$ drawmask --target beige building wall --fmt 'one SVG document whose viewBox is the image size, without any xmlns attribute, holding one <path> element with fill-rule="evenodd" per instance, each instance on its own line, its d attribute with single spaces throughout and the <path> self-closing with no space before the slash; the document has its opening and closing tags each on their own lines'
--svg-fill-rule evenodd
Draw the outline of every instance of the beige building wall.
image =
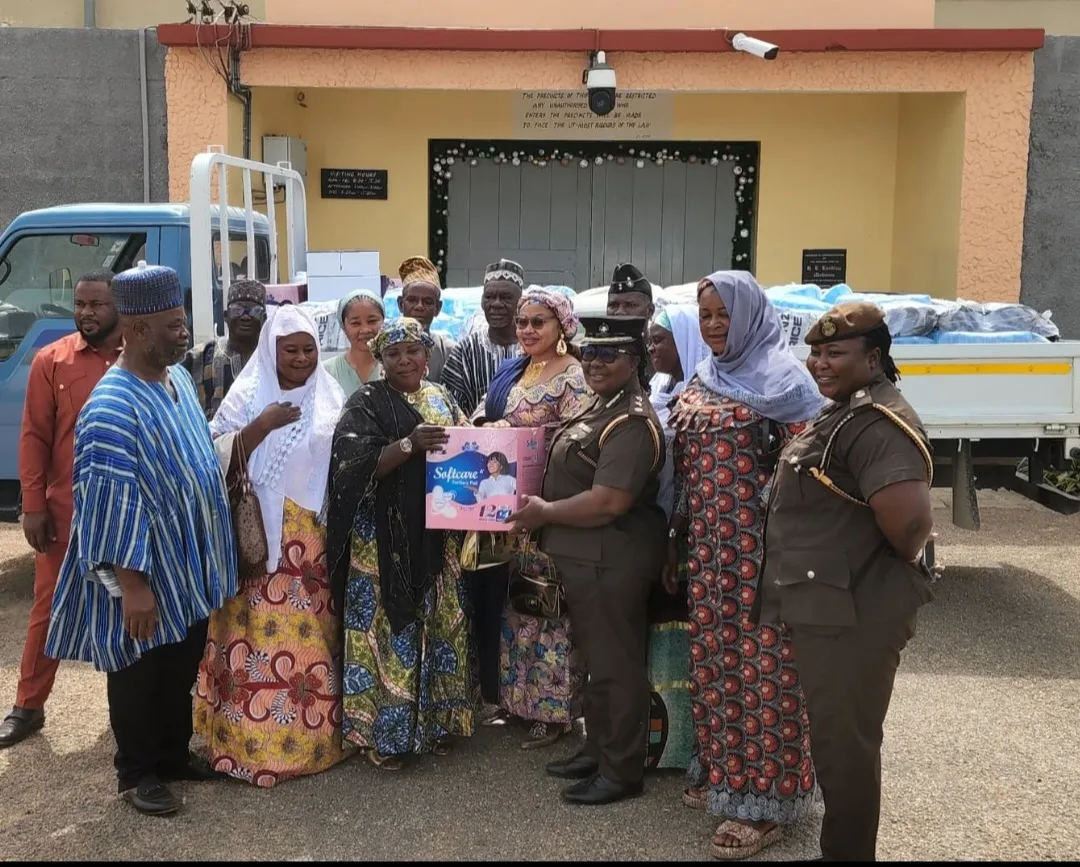
<svg viewBox="0 0 1080 867">
<path fill-rule="evenodd" d="M 984 29 L 1007 28 L 1040 28 L 1052 35 L 1080 35 L 1080 0 L 937 0 L 935 12 L 935 26 L 941 28 L 975 28 Z"/>
<path fill-rule="evenodd" d="M 282 24 L 423 27 L 561 29 L 757 29 L 761 30 L 933 28 L 934 0 L 758 0 L 749 3 L 744 0 L 593 0 L 547 0 L 543 2 L 493 3 L 488 0 L 393 0 L 265 0 L 267 22 Z"/>
<path fill-rule="evenodd" d="M 186 17 L 184 0 L 94 0 L 95 26 L 102 28 L 133 29 L 165 23 L 182 22 Z M 12 26 L 81 28 L 86 26 L 84 0 L 0 0 L 0 23 Z M 266 0 L 244 0 L 249 5 L 253 19 L 264 20 L 266 11 Z"/>
</svg>

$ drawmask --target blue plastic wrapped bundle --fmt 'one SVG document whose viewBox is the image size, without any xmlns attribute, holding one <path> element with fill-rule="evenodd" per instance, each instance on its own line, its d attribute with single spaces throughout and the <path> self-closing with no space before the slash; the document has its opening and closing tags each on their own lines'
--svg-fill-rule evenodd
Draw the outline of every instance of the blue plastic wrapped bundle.
<svg viewBox="0 0 1080 867">
<path fill-rule="evenodd" d="M 941 344 L 1016 344 L 1047 343 L 1052 342 L 1047 338 L 1029 331 L 973 332 L 951 331 L 938 331 L 931 335 L 934 343 Z"/>
<path fill-rule="evenodd" d="M 1059 328 L 1050 320 L 1049 312 L 1044 314 L 1026 305 L 992 302 L 984 303 L 960 300 L 948 311 L 940 314 L 938 328 L 943 332 L 957 332 L 1006 333 L 1029 332 L 1051 340 L 1057 340 L 1060 336 Z"/>
<path fill-rule="evenodd" d="M 769 288 L 764 291 L 775 307 L 792 310 L 814 311 L 820 314 L 828 310 L 833 305 L 823 300 L 822 293 L 817 286 L 810 284 L 788 284 Z"/>
</svg>

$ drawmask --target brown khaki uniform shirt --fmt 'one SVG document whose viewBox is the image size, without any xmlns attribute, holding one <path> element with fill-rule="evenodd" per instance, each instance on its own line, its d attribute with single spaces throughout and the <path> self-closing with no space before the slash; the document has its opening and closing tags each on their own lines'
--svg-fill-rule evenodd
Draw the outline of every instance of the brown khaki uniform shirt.
<svg viewBox="0 0 1080 867">
<path fill-rule="evenodd" d="M 562 426 L 552 439 L 543 486 L 543 498 L 550 502 L 566 499 L 591 489 L 595 485 L 627 491 L 635 497 L 631 508 L 606 526 L 589 528 L 549 525 L 541 531 L 540 548 L 551 556 L 591 563 L 607 568 L 639 570 L 663 565 L 666 516 L 657 502 L 659 473 L 665 461 L 665 443 L 660 422 L 636 378 L 614 398 L 596 398 L 585 410 Z"/>
<path fill-rule="evenodd" d="M 904 561 L 891 549 L 868 506 L 852 501 L 811 476 L 810 468 L 822 469 L 837 488 L 864 503 L 888 485 L 913 480 L 930 482 L 929 443 L 919 417 L 892 383 L 882 377 L 853 395 L 848 403 L 831 405 L 781 452 L 770 495 L 765 530 L 765 565 L 754 613 L 755 621 L 844 628 L 907 618 L 933 597 L 920 569 Z M 925 452 L 898 423 L 872 404 L 890 409 L 916 435 Z M 820 467 L 829 438 L 835 437 L 827 466 Z"/>
</svg>

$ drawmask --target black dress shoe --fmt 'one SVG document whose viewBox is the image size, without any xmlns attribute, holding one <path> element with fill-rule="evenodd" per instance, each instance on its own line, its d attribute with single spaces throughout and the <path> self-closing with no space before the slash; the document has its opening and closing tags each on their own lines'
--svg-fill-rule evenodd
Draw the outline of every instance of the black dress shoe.
<svg viewBox="0 0 1080 867">
<path fill-rule="evenodd" d="M 599 764 L 598 760 L 582 753 L 578 753 L 570 758 L 551 762 L 546 765 L 546 773 L 550 776 L 567 779 L 585 779 L 597 773 L 599 769 Z"/>
<path fill-rule="evenodd" d="M 0 725 L 0 749 L 12 746 L 24 740 L 42 728 L 45 721 L 44 709 L 29 709 L 16 706 Z"/>
<path fill-rule="evenodd" d="M 168 787 L 156 775 L 151 775 L 140 780 L 137 786 L 124 792 L 123 796 L 137 811 L 146 815 L 161 816 L 173 814 L 179 810 L 180 804 Z"/>
<path fill-rule="evenodd" d="M 620 800 L 641 796 L 644 792 L 643 780 L 629 785 L 617 783 L 609 780 L 598 774 L 588 779 L 569 787 L 562 792 L 562 799 L 569 803 L 589 805 L 600 805 L 612 803 Z"/>
<path fill-rule="evenodd" d="M 228 778 L 228 774 L 214 770 L 206 760 L 193 754 L 187 763 L 180 767 L 164 765 L 159 765 L 159 776 L 162 781 L 167 782 L 183 781 L 206 782 L 223 780 Z"/>
</svg>

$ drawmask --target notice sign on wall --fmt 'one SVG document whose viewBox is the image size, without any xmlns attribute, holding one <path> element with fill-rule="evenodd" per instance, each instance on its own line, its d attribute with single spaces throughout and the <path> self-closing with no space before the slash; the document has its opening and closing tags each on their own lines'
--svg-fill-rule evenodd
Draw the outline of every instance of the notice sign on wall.
<svg viewBox="0 0 1080 867">
<path fill-rule="evenodd" d="M 666 92 L 629 91 L 617 93 L 615 109 L 609 115 L 599 116 L 589 110 L 587 92 L 584 88 L 570 91 L 532 91 L 518 92 L 513 95 L 513 138 L 536 139 L 597 140 L 671 139 L 673 124 L 673 94 Z"/>
<path fill-rule="evenodd" d="M 839 284 L 847 282 L 846 268 L 847 264 L 847 249 L 804 249 L 802 253 L 802 284 L 813 284 L 823 289 L 828 289 Z"/>
<path fill-rule="evenodd" d="M 321 173 L 321 196 L 325 199 L 351 199 L 388 200 L 388 171 L 375 169 L 331 168 L 322 168 Z"/>
</svg>

